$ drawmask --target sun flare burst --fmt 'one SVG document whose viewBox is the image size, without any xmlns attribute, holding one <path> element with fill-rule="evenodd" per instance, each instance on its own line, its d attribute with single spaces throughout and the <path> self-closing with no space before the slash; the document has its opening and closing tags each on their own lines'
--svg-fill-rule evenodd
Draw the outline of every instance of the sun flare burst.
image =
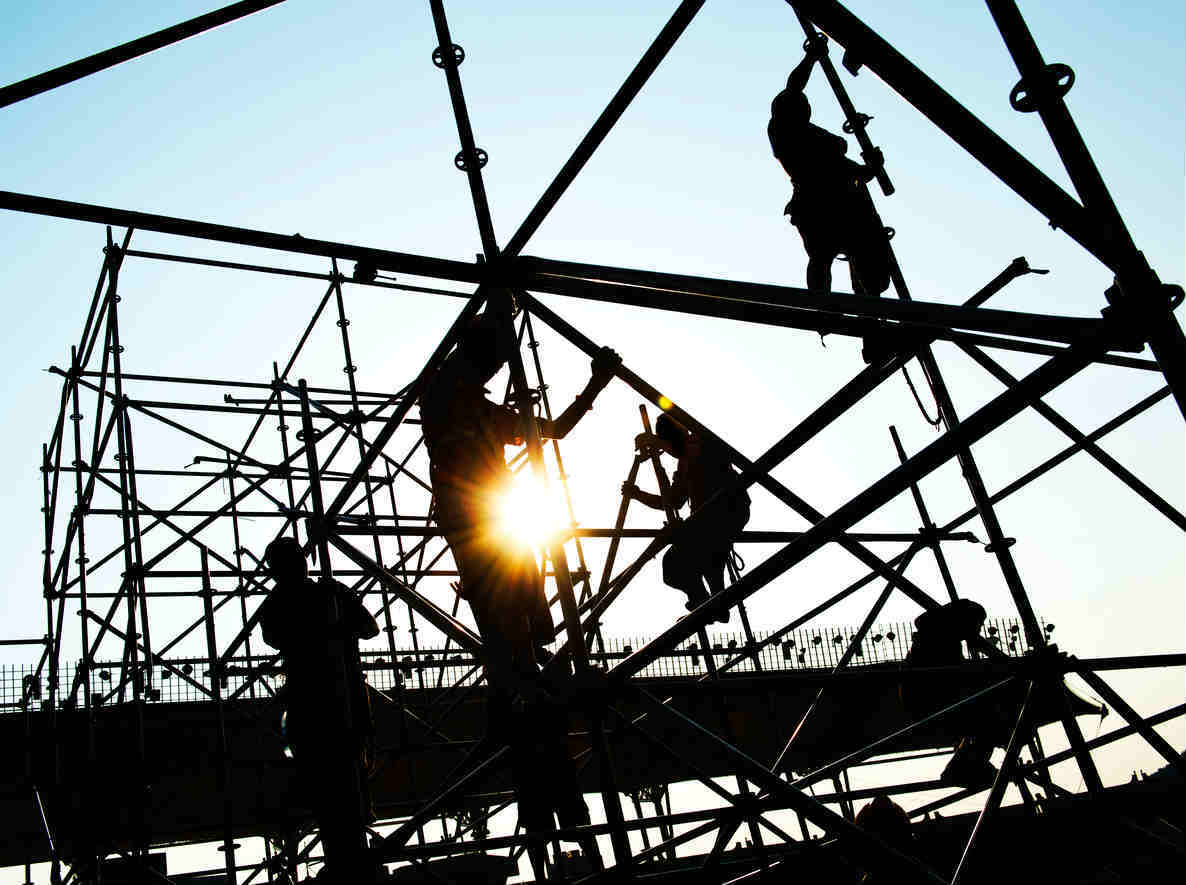
<svg viewBox="0 0 1186 885">
<path fill-rule="evenodd" d="M 518 473 L 506 489 L 500 494 L 497 504 L 497 517 L 501 533 L 513 543 L 535 549 L 546 547 L 555 537 L 565 529 L 567 522 L 558 493 L 549 487 L 531 472 L 524 470 Z"/>
</svg>

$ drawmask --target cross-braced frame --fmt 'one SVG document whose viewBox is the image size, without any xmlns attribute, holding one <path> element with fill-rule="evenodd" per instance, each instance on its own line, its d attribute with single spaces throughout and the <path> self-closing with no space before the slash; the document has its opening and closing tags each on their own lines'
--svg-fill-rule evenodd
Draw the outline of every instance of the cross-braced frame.
<svg viewBox="0 0 1186 885">
<path fill-rule="evenodd" d="M 45 722 L 93 729 L 100 711 L 126 705 L 134 724 L 130 759 L 147 758 L 147 703 L 162 699 L 162 678 L 189 685 L 217 710 L 219 778 L 225 794 L 233 759 L 225 710 L 242 699 L 274 696 L 277 666 L 256 633 L 257 605 L 269 584 L 258 558 L 268 539 L 299 530 L 324 574 L 350 583 L 379 617 L 387 647 L 370 672 L 404 728 L 465 750 L 405 807 L 383 810 L 375 848 L 385 862 L 417 864 L 454 852 L 461 833 L 473 849 L 521 854 L 527 843 L 605 835 L 613 858 L 593 878 L 630 877 L 654 858 L 675 861 L 679 846 L 705 836 L 713 846 L 683 873 L 723 878 L 721 859 L 739 827 L 747 827 L 754 851 L 727 875 L 768 873 L 814 849 L 810 834 L 822 832 L 855 867 L 903 880 L 956 882 L 974 878 L 979 838 L 1012 784 L 1031 808 L 1035 787 L 1052 799 L 1071 794 L 1050 776 L 1050 767 L 1073 758 L 1090 797 L 1105 791 L 1092 751 L 1135 733 L 1179 769 L 1182 756 L 1154 729 L 1183 708 L 1142 717 L 1100 675 L 1111 670 L 1181 667 L 1185 654 L 1081 660 L 1055 649 L 1035 611 L 995 505 L 1082 450 L 1181 530 L 1186 517 L 1097 444 L 1100 438 L 1169 396 L 1186 415 L 1186 343 L 1173 313 L 1182 289 L 1161 283 L 1131 238 L 1063 100 L 1066 79 L 1043 59 L 1013 0 L 987 2 L 1020 73 L 1015 107 L 1038 112 L 1078 194 L 1066 192 L 835 0 L 790 2 L 807 39 L 835 41 L 1116 276 L 1099 319 L 988 309 L 984 302 L 1031 268 L 1020 258 L 958 306 L 914 301 L 902 270 L 893 262 L 894 298 L 876 298 L 523 256 L 530 239 L 704 3 L 683 1 L 515 233 L 500 247 L 481 174 L 486 161 L 470 124 L 459 70 L 465 54 L 453 43 L 441 0 L 429 0 L 439 46 L 433 60 L 445 73 L 483 255 L 469 263 L 4 192 L 3 208 L 113 225 L 94 298 L 64 378 L 56 422 L 44 451 L 46 639 L 36 678 L 27 681 L 21 706 L 31 714 L 43 673 Z M 495 738 L 451 739 L 447 717 L 482 687 L 483 642 L 445 589 L 455 573 L 438 529 L 415 412 L 423 387 L 482 305 L 511 306 L 503 333 L 513 339 L 506 400 L 526 415 L 551 414 L 536 329 L 592 357 L 603 347 L 563 318 L 545 295 L 559 295 L 851 336 L 883 335 L 897 343 L 896 352 L 868 365 L 758 457 L 748 457 L 622 362 L 614 379 L 727 453 L 741 475 L 730 492 L 758 485 L 810 526 L 804 532 L 752 532 L 752 539 L 784 546 L 637 649 L 615 649 L 600 635 L 602 617 L 676 535 L 698 528 L 707 507 L 648 534 L 646 547 L 624 566 L 615 561 L 624 530 L 625 505 L 614 527 L 577 529 L 551 543 L 543 557 L 558 626 L 555 664 L 571 660 L 576 676 L 570 711 L 585 725 L 580 763 L 592 771 L 606 821 L 578 830 L 489 836 L 489 819 L 513 806 L 511 794 L 488 787 L 505 767 L 507 747 Z M 950 677 L 949 671 L 853 669 L 892 593 L 930 610 L 959 595 L 942 547 L 978 518 L 1015 607 L 1026 656 L 1011 655 L 987 636 L 960 671 L 973 687 L 957 707 L 996 692 L 1016 698 L 1015 724 L 992 786 L 958 791 L 910 810 L 914 818 L 971 799 L 981 810 L 953 868 L 937 870 L 855 825 L 851 803 L 871 793 L 843 786 L 846 769 L 901 749 L 955 707 L 890 730 L 807 771 L 788 763 L 821 700 L 844 684 Z M 289 359 L 260 381 L 133 375 L 122 370 L 118 286 L 130 260 L 178 261 L 322 280 L 325 292 Z M 771 473 L 910 361 L 917 359 L 938 406 L 943 434 L 911 456 L 893 436 L 901 464 L 838 508 L 823 513 Z M 729 695 L 742 690 L 731 670 L 763 678 L 762 655 L 874 581 L 885 583 L 858 629 L 839 637 L 843 652 L 808 680 L 819 692 L 771 759 L 755 759 L 729 729 Z M 398 391 L 363 390 L 356 384 L 344 291 L 353 285 L 411 289 L 465 300 L 455 320 L 419 373 Z M 868 576 L 764 637 L 752 631 L 743 603 L 825 546 L 834 544 L 868 568 Z M 1081 432 L 1043 399 L 1088 366 L 1100 363 L 1163 376 L 1166 385 L 1091 433 Z M 1070 446 L 1000 490 L 990 494 L 971 447 L 1028 408 L 1068 436 Z M 331 263 L 324 274 L 140 251 L 132 246 L 135 229 L 322 257 Z M 615 753 L 627 733 L 703 788 L 702 808 L 673 810 L 669 795 L 618 782 Z M 132 432 L 160 426 L 205 452 L 184 475 L 195 486 L 180 501 L 156 501 L 149 489 L 168 472 L 138 460 Z M 930 345 L 949 341 L 1003 384 L 1005 391 L 967 415 L 959 413 Z M 270 3 L 239 3 L 220 19 L 183 25 L 170 35 L 6 88 L 5 105 Z M 293 373 L 312 328 L 331 319 L 339 326 L 347 385 L 311 386 Z M 702 659 L 715 715 L 691 715 L 653 684 L 665 660 Z M 953 460 L 959 465 L 974 506 L 941 525 L 931 520 L 919 482 Z M 1127 724 L 1089 742 L 1061 685 L 1067 673 L 1077 673 Z M 859 521 L 908 491 L 925 529 L 902 537 L 855 532 Z M 237 864 L 235 811 L 228 802 L 221 835 L 227 876 L 243 882 L 274 875 L 278 863 Z M 517 466 L 564 479 L 560 448 L 546 446 L 528 420 L 529 435 Z M 739 606 L 745 633 L 734 651 L 715 653 L 706 629 L 715 616 Z M 876 150 L 828 55 L 820 63 L 863 152 Z M 119 851 L 135 856 L 157 843 L 143 800 Z M 908 563 L 926 550 L 944 578 L 940 595 L 907 577 Z M 1017 379 L 989 354 L 996 348 L 1045 356 L 1038 368 Z M 1182 852 L 1180 831 L 1153 832 L 1115 812 L 1161 851 Z M 153 614 L 179 596 L 195 601 L 195 617 L 181 625 Z M 82 658 L 68 674 L 60 650 L 75 612 Z M 672 733 L 720 761 L 706 772 L 670 745 Z M 191 401 L 172 392 L 198 387 L 233 389 L 223 405 Z M 423 829 L 447 811 L 459 821 L 452 837 L 426 843 Z M 1070 749 L 1047 755 L 1037 727 L 1054 720 Z M 455 287 L 405 286 L 375 272 L 446 281 Z M 60 788 L 34 781 L 38 801 L 60 806 Z M 416 633 L 424 627 L 441 639 L 429 658 Z M 411 653 L 396 642 L 399 616 L 408 618 Z M 585 558 L 589 538 L 610 543 L 607 556 Z M 904 541 L 906 548 L 888 559 L 870 545 Z M 894 785 L 899 796 L 935 788 L 934 782 Z M 196 643 L 206 652 L 184 661 L 169 653 Z M 233 437 L 209 429 L 215 420 L 236 421 Z M 278 436 L 261 442 L 268 417 L 278 419 Z M 799 820 L 798 837 L 781 826 L 787 811 Z M 632 795 L 637 818 L 627 821 L 622 794 Z M 429 717 L 406 694 L 431 697 Z M 346 278 L 338 261 L 371 269 Z M 883 168 L 876 181 L 887 195 L 894 187 Z M 829 781 L 836 792 L 818 797 L 810 788 Z M 187 581 L 188 590 L 159 589 L 168 581 Z M 1041 697 L 1062 707 L 1039 711 Z"/>
</svg>

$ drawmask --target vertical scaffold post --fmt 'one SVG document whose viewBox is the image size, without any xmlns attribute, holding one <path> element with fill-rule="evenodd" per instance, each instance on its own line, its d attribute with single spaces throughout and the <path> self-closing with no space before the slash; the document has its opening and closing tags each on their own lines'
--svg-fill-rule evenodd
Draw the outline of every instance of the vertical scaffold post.
<svg viewBox="0 0 1186 885">
<path fill-rule="evenodd" d="M 651 463 L 659 490 L 659 495 L 664 504 L 664 512 L 670 526 L 676 526 L 681 520 L 671 503 L 670 484 L 657 452 L 653 447 L 650 452 Z M 700 626 L 697 634 L 702 647 L 709 678 L 714 681 L 720 679 L 714 650 L 709 640 L 706 627 Z M 728 717 L 728 711 L 720 695 L 714 692 L 713 697 L 717 715 L 730 741 L 736 740 Z M 705 866 L 715 864 L 722 850 L 727 846 L 731 833 L 729 824 L 722 824 L 719 838 Z M 751 815 L 746 819 L 752 842 L 760 852 L 764 851 L 764 843 L 756 817 Z M 653 430 L 645 404 L 640 404 L 639 408 L 642 425 L 646 434 L 653 435 Z M 735 780 L 738 790 L 742 795 L 749 796 L 751 791 L 747 780 L 738 772 Z"/>
<path fill-rule="evenodd" d="M 313 516 L 308 522 L 309 544 L 317 553 L 320 571 L 328 599 L 327 623 L 330 636 L 330 656 L 332 661 L 335 692 L 338 699 L 331 714 L 336 718 L 342 734 L 352 734 L 354 719 L 351 704 L 351 686 L 346 664 L 345 639 L 338 628 L 341 616 L 336 595 L 332 589 L 333 574 L 327 537 L 330 527 L 327 523 L 321 486 L 321 478 L 316 448 L 318 437 L 312 421 L 307 382 L 302 377 L 298 382 L 303 439 Z M 363 807 L 364 790 L 359 765 L 350 765 L 348 787 L 355 810 Z M 329 857 L 323 840 L 331 870 L 335 868 L 341 870 L 349 866 L 344 860 Z M 359 843 L 364 843 L 367 836 L 360 816 L 359 823 L 363 831 L 357 834 Z"/>
<path fill-rule="evenodd" d="M 1185 418 L 1186 414 L 1186 338 L 1172 311 L 1168 293 L 1136 245 L 1077 126 L 1063 97 L 1074 81 L 1073 71 L 1065 65 L 1048 65 L 1014 0 L 988 0 L 987 5 L 1022 78 L 1009 98 L 1017 110 L 1032 110 L 1038 113 L 1087 212 L 1100 227 L 1102 238 L 1113 254 L 1117 285 L 1109 291 L 1109 298 L 1136 323 L 1144 340 L 1148 343 Z"/>
<path fill-rule="evenodd" d="M 223 667 L 219 659 L 217 644 L 213 600 L 214 591 L 210 577 L 208 550 L 204 544 L 200 549 L 200 562 L 202 574 L 201 594 L 203 603 L 205 635 L 207 648 L 207 664 L 209 671 L 210 690 L 215 702 L 218 748 L 218 789 L 223 798 L 223 837 L 220 849 L 223 853 L 227 885 L 233 885 L 237 880 L 235 851 L 238 846 L 233 839 L 233 802 L 231 790 L 229 744 L 227 734 L 222 690 L 223 682 Z"/>
<path fill-rule="evenodd" d="M 127 674 L 131 675 L 132 692 L 135 710 L 135 750 L 138 772 L 135 829 L 132 842 L 134 855 L 143 862 L 147 851 L 147 783 L 144 779 L 146 752 L 143 703 L 144 683 L 141 677 L 137 624 L 144 631 L 145 669 L 151 678 L 151 651 L 146 622 L 147 608 L 139 534 L 138 506 L 134 489 L 134 463 L 131 454 L 127 416 L 127 399 L 124 393 L 117 306 L 120 300 L 118 281 L 123 258 L 123 249 L 115 245 L 110 226 L 107 230 L 107 254 L 109 283 L 107 295 L 107 346 L 110 350 L 113 392 L 113 419 L 115 423 L 119 467 L 120 509 L 124 562 L 123 591 L 126 595 L 128 624 L 125 638 L 124 675 L 121 679 L 120 695 L 122 699 Z"/>
</svg>

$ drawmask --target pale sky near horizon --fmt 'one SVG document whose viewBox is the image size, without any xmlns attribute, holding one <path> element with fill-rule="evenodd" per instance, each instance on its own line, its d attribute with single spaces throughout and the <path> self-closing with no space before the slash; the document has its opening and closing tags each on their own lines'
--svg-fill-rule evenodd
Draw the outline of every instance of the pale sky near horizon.
<svg viewBox="0 0 1186 885">
<path fill-rule="evenodd" d="M 291 2 L 1 111 L 2 189 L 469 261 L 479 246 L 443 75 L 429 60 L 436 42 L 427 3 Z M 709 2 L 525 250 L 531 255 L 801 286 L 805 261 L 799 238 L 780 213 L 791 189 L 765 141 L 769 101 L 801 54 L 802 33 L 782 0 Z M 560 4 L 507 0 L 497 5 L 457 0 L 446 4 L 454 39 L 468 54 L 460 70 L 478 143 L 491 157 L 484 171 L 498 239 L 504 244 L 673 9 L 675 0 Z M 1021 254 L 1051 275 L 1024 277 L 992 300 L 993 307 L 1074 316 L 1098 316 L 1111 275 L 869 73 L 844 77 L 899 190 L 877 201 L 916 299 L 958 304 Z M 1139 246 L 1166 282 L 1186 281 L 1186 15 L 1180 2 L 1031 2 L 1021 7 L 1048 61 L 1066 61 L 1078 75 L 1067 101 Z M 1082 453 L 999 508 L 1036 609 L 1056 626 L 1061 646 L 1080 656 L 1182 651 L 1186 637 L 1186 551 L 1181 532 Z M 43 369 L 67 364 L 98 274 L 103 232 L 95 225 L 2 212 L 10 312 L 1 333 L 8 366 L 1 554 L 7 566 L 5 637 L 40 635 L 43 630 L 40 448 L 51 428 L 60 387 Z M 857 344 L 840 338 L 690 317 L 547 297 L 547 303 L 753 458 L 861 368 Z M 273 359 L 283 359 L 322 293 L 322 285 L 129 260 L 122 277 L 125 371 L 268 379 Z M 1070 192 L 1071 188 L 1037 116 L 1012 112 L 1006 97 L 1018 76 L 986 9 L 979 4 L 853 2 L 851 9 Z M 0 84 L 14 81 L 209 10 L 208 2 L 9 3 L 0 4 Z M 911 453 L 934 439 L 899 375 L 776 472 L 824 513 L 833 510 L 896 463 L 886 426 L 895 423 Z M 407 383 L 462 305 L 455 299 L 347 289 L 361 387 L 386 391 Z M 639 398 L 616 384 L 563 447 L 583 525 L 612 525 L 620 482 L 629 466 Z M 1177 407 L 1168 399 L 1105 441 L 1104 447 L 1180 510 L 1186 506 L 1186 437 Z M 1094 366 L 1050 397 L 1051 404 L 1088 432 L 1157 388 L 1156 374 Z M 751 603 L 755 621 L 774 628 L 861 573 L 849 557 L 824 550 Z M 1068 443 L 1031 411 L 974 447 L 990 489 L 994 491 Z M 682 610 L 652 567 L 648 593 L 625 598 L 607 621 L 607 633 L 655 633 Z M 958 585 L 998 615 L 1013 614 L 999 571 L 982 547 L 967 544 L 951 551 Z M 325 271 L 323 262 L 141 233 L 132 242 L 140 248 Z M 962 415 L 998 393 L 1000 386 L 953 347 L 935 348 Z M 1181 703 L 1185 682 L 1179 670 L 1108 678 L 1143 713 Z M 583 384 L 588 361 L 551 335 L 540 351 L 558 406 Z M 922 485 L 937 523 L 971 506 L 957 469 L 949 464 Z M 1106 756 L 1109 781 L 1159 764 L 1143 743 L 1127 740 Z M 329 335 L 304 366 L 311 383 L 340 383 L 342 363 Z M 861 524 L 871 529 L 914 531 L 918 519 L 904 495 Z M 805 523 L 760 492 L 751 528 L 802 529 Z M 809 87 L 816 123 L 838 132 L 842 117 L 818 72 Z M 192 452 L 137 447 L 141 465 L 182 467 Z M 938 572 L 921 557 L 911 577 L 939 594 Z M 1038 364 L 1032 356 L 996 353 L 1016 375 Z M 857 622 L 870 601 L 862 598 L 827 622 Z M 885 619 L 913 618 L 913 606 L 895 599 Z M 1164 732 L 1179 747 L 1186 733 L 1180 722 Z M 26 661 L 27 654 L 3 648 L 4 662 Z M 836 288 L 847 290 L 845 267 L 836 266 Z"/>
</svg>

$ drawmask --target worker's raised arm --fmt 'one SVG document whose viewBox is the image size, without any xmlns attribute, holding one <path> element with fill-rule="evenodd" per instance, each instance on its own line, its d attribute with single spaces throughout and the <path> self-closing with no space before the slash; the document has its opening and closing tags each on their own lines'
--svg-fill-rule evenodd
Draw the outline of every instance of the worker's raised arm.
<svg viewBox="0 0 1186 885">
<path fill-rule="evenodd" d="M 610 348 L 604 346 L 593 359 L 591 365 L 591 377 L 584 389 L 560 415 L 553 419 L 538 419 L 539 434 L 544 438 L 563 439 L 592 407 L 597 396 L 609 383 L 621 362 L 620 356 Z"/>
<path fill-rule="evenodd" d="M 792 71 L 788 77 L 785 90 L 793 92 L 803 92 L 807 85 L 813 67 L 816 60 L 815 56 L 807 54 Z"/>
<path fill-rule="evenodd" d="M 801 92 L 806 88 L 814 63 L 827 54 L 827 39 L 821 34 L 816 34 L 804 43 L 805 56 L 792 71 L 788 78 L 786 87 L 787 91 Z"/>
</svg>

